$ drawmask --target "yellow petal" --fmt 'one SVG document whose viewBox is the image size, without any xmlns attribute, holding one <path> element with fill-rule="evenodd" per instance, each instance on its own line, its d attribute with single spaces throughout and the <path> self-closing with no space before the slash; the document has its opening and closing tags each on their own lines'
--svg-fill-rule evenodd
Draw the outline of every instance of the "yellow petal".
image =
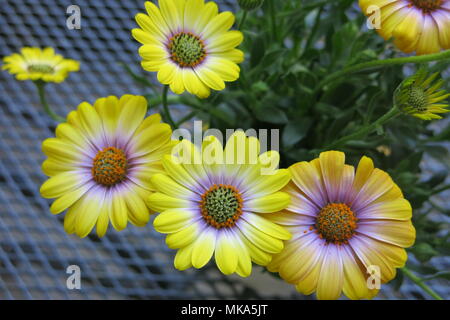
<svg viewBox="0 0 450 320">
<path fill-rule="evenodd" d="M 247 221 L 247 222 L 263 232 L 275 238 L 283 240 L 288 240 L 291 238 L 291 234 L 287 230 L 280 226 L 264 218 L 259 215 L 248 212 L 246 212 L 240 217 L 243 219 Z"/>
<path fill-rule="evenodd" d="M 128 212 L 125 200 L 119 191 L 115 191 L 109 199 L 112 200 L 112 209 L 110 213 L 110 218 L 112 226 L 118 231 L 120 231 L 126 228 L 128 220 Z"/>
<path fill-rule="evenodd" d="M 194 244 L 189 245 L 189 246 L 182 248 L 178 250 L 174 260 L 174 266 L 177 270 L 181 270 L 182 271 L 192 267 L 192 253 L 194 245 Z"/>
<path fill-rule="evenodd" d="M 279 211 L 284 209 L 288 206 L 290 202 L 290 197 L 288 193 L 282 192 L 277 192 L 266 196 L 255 198 L 245 202 L 244 206 L 244 210 L 256 212 L 267 213 Z"/>
<path fill-rule="evenodd" d="M 98 218 L 101 206 L 103 205 L 104 199 L 104 191 L 99 187 L 89 191 L 84 197 L 83 203 L 78 210 L 77 215 L 75 219 L 75 232 L 81 239 L 87 236 L 93 228 Z"/>
<path fill-rule="evenodd" d="M 220 37 L 214 38 L 211 42 L 206 45 L 208 52 L 214 53 L 228 51 L 233 49 L 242 43 L 243 39 L 243 35 L 240 31 L 232 30 L 220 35 Z"/>
<path fill-rule="evenodd" d="M 138 135 L 133 138 L 133 154 L 135 156 L 141 156 L 153 151 L 159 148 L 168 143 L 169 143 L 172 132 L 170 126 L 165 123 L 160 123 L 153 125 L 146 129 L 141 131 Z"/>
<path fill-rule="evenodd" d="M 207 264 L 210 260 L 214 252 L 216 240 L 216 230 L 212 228 L 206 228 L 195 242 L 193 246 L 192 257 L 192 264 L 196 269 L 201 268 Z"/>
<path fill-rule="evenodd" d="M 401 198 L 399 198 L 392 201 L 381 202 L 373 203 L 368 206 L 358 213 L 358 219 L 384 219 L 403 220 L 407 220 L 411 219 L 412 215 L 412 209 L 410 204 L 408 200 Z"/>
<path fill-rule="evenodd" d="M 341 200 L 338 199 L 339 193 L 339 185 L 340 185 L 344 169 L 345 161 L 345 155 L 343 152 L 333 151 L 326 152 L 322 152 L 319 157 L 321 170 L 324 184 L 327 194 L 329 202 L 335 202 Z"/>
<path fill-rule="evenodd" d="M 338 299 L 342 291 L 344 280 L 344 272 L 341 257 L 340 251 L 343 250 L 340 246 L 329 244 L 326 250 L 324 259 L 320 273 L 319 280 L 317 286 L 317 298 L 320 300 L 334 300 Z"/>
<path fill-rule="evenodd" d="M 137 96 L 125 95 L 120 98 L 119 102 L 119 106 L 121 109 L 120 115 L 118 120 L 117 129 L 120 133 L 120 140 L 127 142 L 131 137 L 142 122 L 145 116 L 147 109 L 147 103 L 146 99 L 142 96 Z"/>
<path fill-rule="evenodd" d="M 207 98 L 210 94 L 210 90 L 200 79 L 195 72 L 195 71 L 189 68 L 190 69 L 183 70 L 183 80 L 184 86 L 189 93 L 196 95 L 200 98 L 203 99 Z"/>
<path fill-rule="evenodd" d="M 176 249 L 183 248 L 189 245 L 195 241 L 199 235 L 199 233 L 201 230 L 198 223 L 192 223 L 192 224 L 176 232 L 168 234 L 166 238 L 166 243 L 170 249 Z"/>
<path fill-rule="evenodd" d="M 218 13 L 218 7 L 216 3 L 212 1 L 208 2 L 204 5 L 202 10 L 200 12 L 200 7 L 197 13 L 196 22 L 194 28 L 194 29 L 198 35 L 199 34 L 203 31 L 206 26 Z"/>
<path fill-rule="evenodd" d="M 243 235 L 253 244 L 262 250 L 271 253 L 276 253 L 280 252 L 283 248 L 283 242 L 279 239 L 274 238 L 258 229 L 241 218 L 236 224 Z"/>
<path fill-rule="evenodd" d="M 192 199 L 193 195 L 192 191 L 184 187 L 176 182 L 168 176 L 164 174 L 155 174 L 151 179 L 152 183 L 158 191 L 177 198 L 188 199 Z"/>
<path fill-rule="evenodd" d="M 40 191 L 41 195 L 45 198 L 57 198 L 62 196 L 66 193 L 72 191 L 85 183 L 89 180 L 89 177 L 85 177 L 79 173 L 75 172 L 64 172 L 50 178 L 41 186 Z"/>
<path fill-rule="evenodd" d="M 205 63 L 205 66 L 200 66 L 195 69 L 195 71 L 198 76 L 204 84 L 211 88 L 211 89 L 219 91 L 224 89 L 225 88 L 225 84 L 223 80 L 218 76 L 218 74 L 208 68 L 208 67 Z"/>
<path fill-rule="evenodd" d="M 192 207 L 192 203 L 188 200 L 176 198 L 166 195 L 162 193 L 153 193 L 147 200 L 149 207 L 157 212 L 161 212 L 169 209 L 182 208 L 188 208 Z"/>
<path fill-rule="evenodd" d="M 232 242 L 234 239 L 228 236 L 227 230 L 222 230 L 217 233 L 215 256 L 215 260 L 218 267 L 221 272 L 227 275 L 234 273 L 237 267 L 238 263 L 238 258 L 235 247 L 234 243 Z"/>
<path fill-rule="evenodd" d="M 202 36 L 207 39 L 218 37 L 222 35 L 231 28 L 234 23 L 235 19 L 233 13 L 226 11 L 228 12 L 223 12 L 214 17 L 206 26 L 202 32 Z"/>
<path fill-rule="evenodd" d="M 350 247 L 344 245 L 341 251 L 342 262 L 344 269 L 344 278 L 343 291 L 345 295 L 349 298 L 353 300 L 362 299 L 367 297 L 369 293 L 366 278 L 358 265 L 357 259 L 352 252 Z"/>
<path fill-rule="evenodd" d="M 422 13 L 418 12 L 413 8 L 397 26 L 393 31 L 394 43 L 404 52 L 408 53 L 414 51 L 418 42 L 419 37 L 423 24 Z"/>
<path fill-rule="evenodd" d="M 414 243 L 416 235 L 416 232 L 410 220 L 403 221 L 391 220 L 387 221 L 381 220 L 364 220 L 358 222 L 358 232 L 365 235 L 377 240 L 393 244 L 404 248 L 412 246 Z"/>
<path fill-rule="evenodd" d="M 58 214 L 65 210 L 71 206 L 87 192 L 93 185 L 94 184 L 85 184 L 80 187 L 71 191 L 66 193 L 54 201 L 50 208 L 51 213 L 56 214 Z"/>
<path fill-rule="evenodd" d="M 158 215 L 155 219 L 153 223 L 154 226 L 157 231 L 163 233 L 173 233 L 178 231 L 186 227 L 196 219 L 201 218 L 200 214 L 197 215 L 194 211 L 187 209 L 171 209 L 163 212 Z"/>
<path fill-rule="evenodd" d="M 149 210 L 146 205 L 143 199 L 139 196 L 137 192 L 131 188 L 128 188 L 128 192 L 124 198 L 126 203 L 129 215 L 129 219 L 134 225 L 139 226 L 144 226 L 148 223 L 150 216 Z"/>
<path fill-rule="evenodd" d="M 421 26 L 422 32 L 419 39 L 417 43 L 416 51 L 417 55 L 421 55 L 425 54 L 436 53 L 441 50 L 441 46 L 439 36 L 439 31 L 438 26 L 435 21 L 431 15 L 425 15 L 423 18 L 423 25 Z"/>
</svg>

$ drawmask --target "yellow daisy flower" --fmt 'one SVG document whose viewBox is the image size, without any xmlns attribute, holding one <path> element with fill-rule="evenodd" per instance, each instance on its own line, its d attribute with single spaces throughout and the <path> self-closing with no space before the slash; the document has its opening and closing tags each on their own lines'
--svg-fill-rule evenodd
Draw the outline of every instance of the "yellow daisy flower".
<svg viewBox="0 0 450 320">
<path fill-rule="evenodd" d="M 21 53 L 15 53 L 9 56 L 4 57 L 2 69 L 7 71 L 11 74 L 16 75 L 17 80 L 31 80 L 36 81 L 41 80 L 45 82 L 54 82 L 59 83 L 65 80 L 70 72 L 74 72 L 79 70 L 79 62 L 70 59 L 66 59 L 62 56 L 55 53 L 53 48 L 49 47 L 42 50 L 39 48 L 25 47 L 21 49 Z"/>
<path fill-rule="evenodd" d="M 446 113 L 450 111 L 444 100 L 448 98 L 450 95 L 446 90 L 439 90 L 442 86 L 444 81 L 441 79 L 433 83 L 439 73 L 434 73 L 430 77 L 425 69 L 420 69 L 417 73 L 404 80 L 396 90 L 394 97 L 394 102 L 396 106 L 405 113 L 419 118 L 424 120 L 441 119 L 443 118 L 437 114 L 442 113 Z"/>
<path fill-rule="evenodd" d="M 288 169 L 293 176 L 292 182 L 283 190 L 291 195 L 291 204 L 282 214 L 266 216 L 272 221 L 286 227 L 292 234 L 292 239 L 286 242 L 285 249 L 279 254 L 275 255 L 268 267 L 271 272 L 279 272 L 280 276 L 288 282 L 295 285 L 298 291 L 304 294 L 316 293 L 318 299 L 338 299 L 342 292 L 351 299 L 371 298 L 377 294 L 378 290 L 369 275 L 378 268 L 379 273 L 372 276 L 379 278 L 380 283 L 386 283 L 395 277 L 397 268 L 404 266 L 407 256 L 404 248 L 412 246 L 415 240 L 415 230 L 411 222 L 412 210 L 408 201 L 404 199 L 401 191 L 387 173 L 374 167 L 372 160 L 366 157 L 362 158 L 355 173 L 354 167 L 346 164 L 344 153 L 336 151 L 322 152 L 319 157 L 309 162 L 296 163 Z"/>
<path fill-rule="evenodd" d="M 157 192 L 149 196 L 149 205 L 153 210 L 161 212 L 154 220 L 154 227 L 159 232 L 167 234 L 166 243 L 171 249 L 178 249 L 174 262 L 175 268 L 182 270 L 192 267 L 201 268 L 209 262 L 213 255 L 220 271 L 225 274 L 236 273 L 244 277 L 251 275 L 252 261 L 261 265 L 268 265 L 274 253 L 280 252 L 283 248 L 283 240 L 290 239 L 290 234 L 283 228 L 265 218 L 265 214 L 274 213 L 286 208 L 290 201 L 289 194 L 278 191 L 290 181 L 290 175 L 287 169 L 275 169 L 279 161 L 279 154 L 272 150 L 259 155 L 259 142 L 257 138 L 251 137 L 247 138 L 241 130 L 230 137 L 224 149 L 218 139 L 212 136 L 205 137 L 200 153 L 198 147 L 185 140 L 181 141 L 182 152 L 164 157 L 162 163 L 167 173 L 153 175 L 151 181 Z"/>
<path fill-rule="evenodd" d="M 144 45 L 139 48 L 139 54 L 143 59 L 142 66 L 146 71 L 158 72 L 157 77 L 162 84 L 169 85 L 172 91 L 177 94 L 181 94 L 186 90 L 190 93 L 206 99 L 210 94 L 210 89 L 222 91 L 225 87 L 225 82 L 234 81 L 239 78 L 240 69 L 237 64 L 243 61 L 243 52 L 234 48 L 242 42 L 243 36 L 240 31 L 229 31 L 235 20 L 234 15 L 230 12 L 218 13 L 218 6 L 213 2 L 204 3 L 204 0 L 159 0 L 159 8 L 148 0 L 145 4 L 147 14 L 140 13 L 136 15 L 136 20 L 140 27 L 132 30 L 133 37 Z"/>
<path fill-rule="evenodd" d="M 436 53 L 443 49 L 450 49 L 450 0 L 358 0 L 363 13 L 369 16 L 377 13 L 372 9 L 374 5 L 379 8 L 380 28 L 377 28 L 377 32 L 386 40 L 393 38 L 396 46 L 405 53 L 410 53 L 415 51 L 417 55 Z"/>
<path fill-rule="evenodd" d="M 49 157 L 42 165 L 44 173 L 50 177 L 42 186 L 40 190 L 42 197 L 56 198 L 49 210 L 54 214 L 58 214 L 68 209 L 64 222 L 64 229 L 70 234 L 75 233 L 81 237 L 87 236 L 95 225 L 98 236 L 102 237 L 106 233 L 109 221 L 116 230 L 123 230 L 129 221 L 136 226 L 144 226 L 149 220 L 150 212 L 144 200 L 149 196 L 153 189 L 149 181 L 152 175 L 163 171 L 161 160 L 163 155 L 169 153 L 176 142 L 171 141 L 171 130 L 169 125 L 162 123 L 158 113 L 144 119 L 147 109 L 146 99 L 141 96 L 124 95 L 119 99 L 113 96 L 98 99 L 93 106 L 86 102 L 81 103 L 76 111 L 72 111 L 67 117 L 67 122 L 59 125 L 56 129 L 56 137 L 45 140 L 42 145 L 43 152 Z"/>
</svg>

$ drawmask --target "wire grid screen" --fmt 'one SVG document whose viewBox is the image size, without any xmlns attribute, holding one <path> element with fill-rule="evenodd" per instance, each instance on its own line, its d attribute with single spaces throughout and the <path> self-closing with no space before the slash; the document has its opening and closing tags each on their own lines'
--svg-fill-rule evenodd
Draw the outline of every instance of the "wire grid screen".
<svg viewBox="0 0 450 320">
<path fill-rule="evenodd" d="M 167 248 L 163 236 L 152 229 L 151 224 L 143 228 L 130 226 L 122 232 L 110 230 L 102 240 L 93 235 L 83 239 L 65 233 L 63 227 L 63 215 L 53 216 L 49 211 L 50 202 L 40 197 L 39 188 L 45 178 L 40 166 L 45 157 L 41 150 L 41 141 L 54 135 L 55 123 L 42 111 L 34 85 L 30 82 L 18 82 L 5 72 L 0 73 L 0 299 L 210 299 L 263 298 L 312 299 L 296 293 L 294 287 L 268 275 L 261 267 L 255 267 L 252 276 L 246 279 L 235 276 L 223 276 L 212 264 L 201 270 L 176 271 L 173 267 L 174 251 Z M 141 73 L 137 51 L 139 44 L 131 38 L 130 30 L 136 26 L 134 19 L 135 13 L 144 12 L 144 1 L 94 0 L 46 0 L 0 0 L 0 57 L 18 52 L 22 46 L 53 47 L 58 53 L 81 62 L 81 71 L 72 74 L 60 85 L 47 85 L 48 100 L 58 114 L 64 115 L 83 101 L 94 102 L 97 98 L 110 95 L 139 94 L 145 92 L 124 71 L 120 63 L 125 63 L 137 73 Z M 398 292 L 386 285 L 379 298 L 425 298 L 414 285 L 408 282 Z M 81 30 L 67 30 L 66 25 L 66 8 L 74 3 L 81 9 Z M 81 270 L 81 290 L 68 290 L 66 268 L 71 265 L 78 265 Z M 448 287 L 437 283 L 435 289 L 446 298 L 450 296 Z M 221 10 L 232 8 L 234 1 L 221 1 Z"/>
</svg>

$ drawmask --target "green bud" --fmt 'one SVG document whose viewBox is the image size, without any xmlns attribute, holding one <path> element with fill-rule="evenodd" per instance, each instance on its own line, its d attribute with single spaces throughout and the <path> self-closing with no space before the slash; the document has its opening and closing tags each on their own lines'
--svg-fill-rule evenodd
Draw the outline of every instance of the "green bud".
<svg viewBox="0 0 450 320">
<path fill-rule="evenodd" d="M 443 118 L 438 114 L 449 112 L 448 107 L 444 100 L 450 96 L 445 90 L 439 90 L 443 84 L 443 80 L 441 79 L 435 81 L 438 77 L 438 73 L 429 75 L 423 67 L 413 75 L 407 78 L 399 85 L 394 94 L 394 104 L 404 113 L 426 120 L 439 119 Z"/>
<path fill-rule="evenodd" d="M 246 11 L 249 11 L 254 10 L 260 7 L 261 7 L 264 2 L 264 0 L 238 0 L 238 3 L 241 8 Z"/>
</svg>

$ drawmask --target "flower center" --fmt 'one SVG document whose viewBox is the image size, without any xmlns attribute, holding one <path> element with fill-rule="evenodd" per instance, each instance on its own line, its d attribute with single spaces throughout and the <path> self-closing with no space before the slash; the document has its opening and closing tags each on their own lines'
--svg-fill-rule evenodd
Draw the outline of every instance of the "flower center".
<svg viewBox="0 0 450 320">
<path fill-rule="evenodd" d="M 232 227 L 239 218 L 242 213 L 242 199 L 238 190 L 234 186 L 219 184 L 220 185 L 215 184 L 202 195 L 202 200 L 200 206 L 203 218 L 205 219 L 208 224 L 218 229 L 225 227 Z"/>
<path fill-rule="evenodd" d="M 443 0 L 410 0 L 411 4 L 420 9 L 425 13 L 429 13 L 440 8 L 442 8 L 441 7 Z"/>
<path fill-rule="evenodd" d="M 182 67 L 194 67 L 201 63 L 204 59 L 206 55 L 205 47 L 203 41 L 198 37 L 191 33 L 187 33 L 181 32 L 171 37 L 168 46 L 169 52 L 170 50 L 172 60 Z"/>
<path fill-rule="evenodd" d="M 331 203 L 321 209 L 317 217 L 315 227 L 321 238 L 323 238 L 330 242 L 338 244 L 345 243 L 352 237 L 357 226 L 357 219 L 352 211 L 346 204 L 340 203 Z"/>
<path fill-rule="evenodd" d="M 39 73 L 52 74 L 54 73 L 54 69 L 52 66 L 45 64 L 36 64 L 32 65 L 29 65 L 27 69 L 29 73 Z"/>
<path fill-rule="evenodd" d="M 92 175 L 95 181 L 100 184 L 107 186 L 111 186 L 117 183 L 122 181 L 126 177 L 127 171 L 127 159 L 125 153 L 120 149 L 113 147 L 108 147 L 99 152 L 93 160 Z"/>
<path fill-rule="evenodd" d="M 423 88 L 416 86 L 412 85 L 409 89 L 408 96 L 408 105 L 412 107 L 417 111 L 420 112 L 424 112 L 427 110 L 428 100 L 428 96 Z"/>
</svg>

